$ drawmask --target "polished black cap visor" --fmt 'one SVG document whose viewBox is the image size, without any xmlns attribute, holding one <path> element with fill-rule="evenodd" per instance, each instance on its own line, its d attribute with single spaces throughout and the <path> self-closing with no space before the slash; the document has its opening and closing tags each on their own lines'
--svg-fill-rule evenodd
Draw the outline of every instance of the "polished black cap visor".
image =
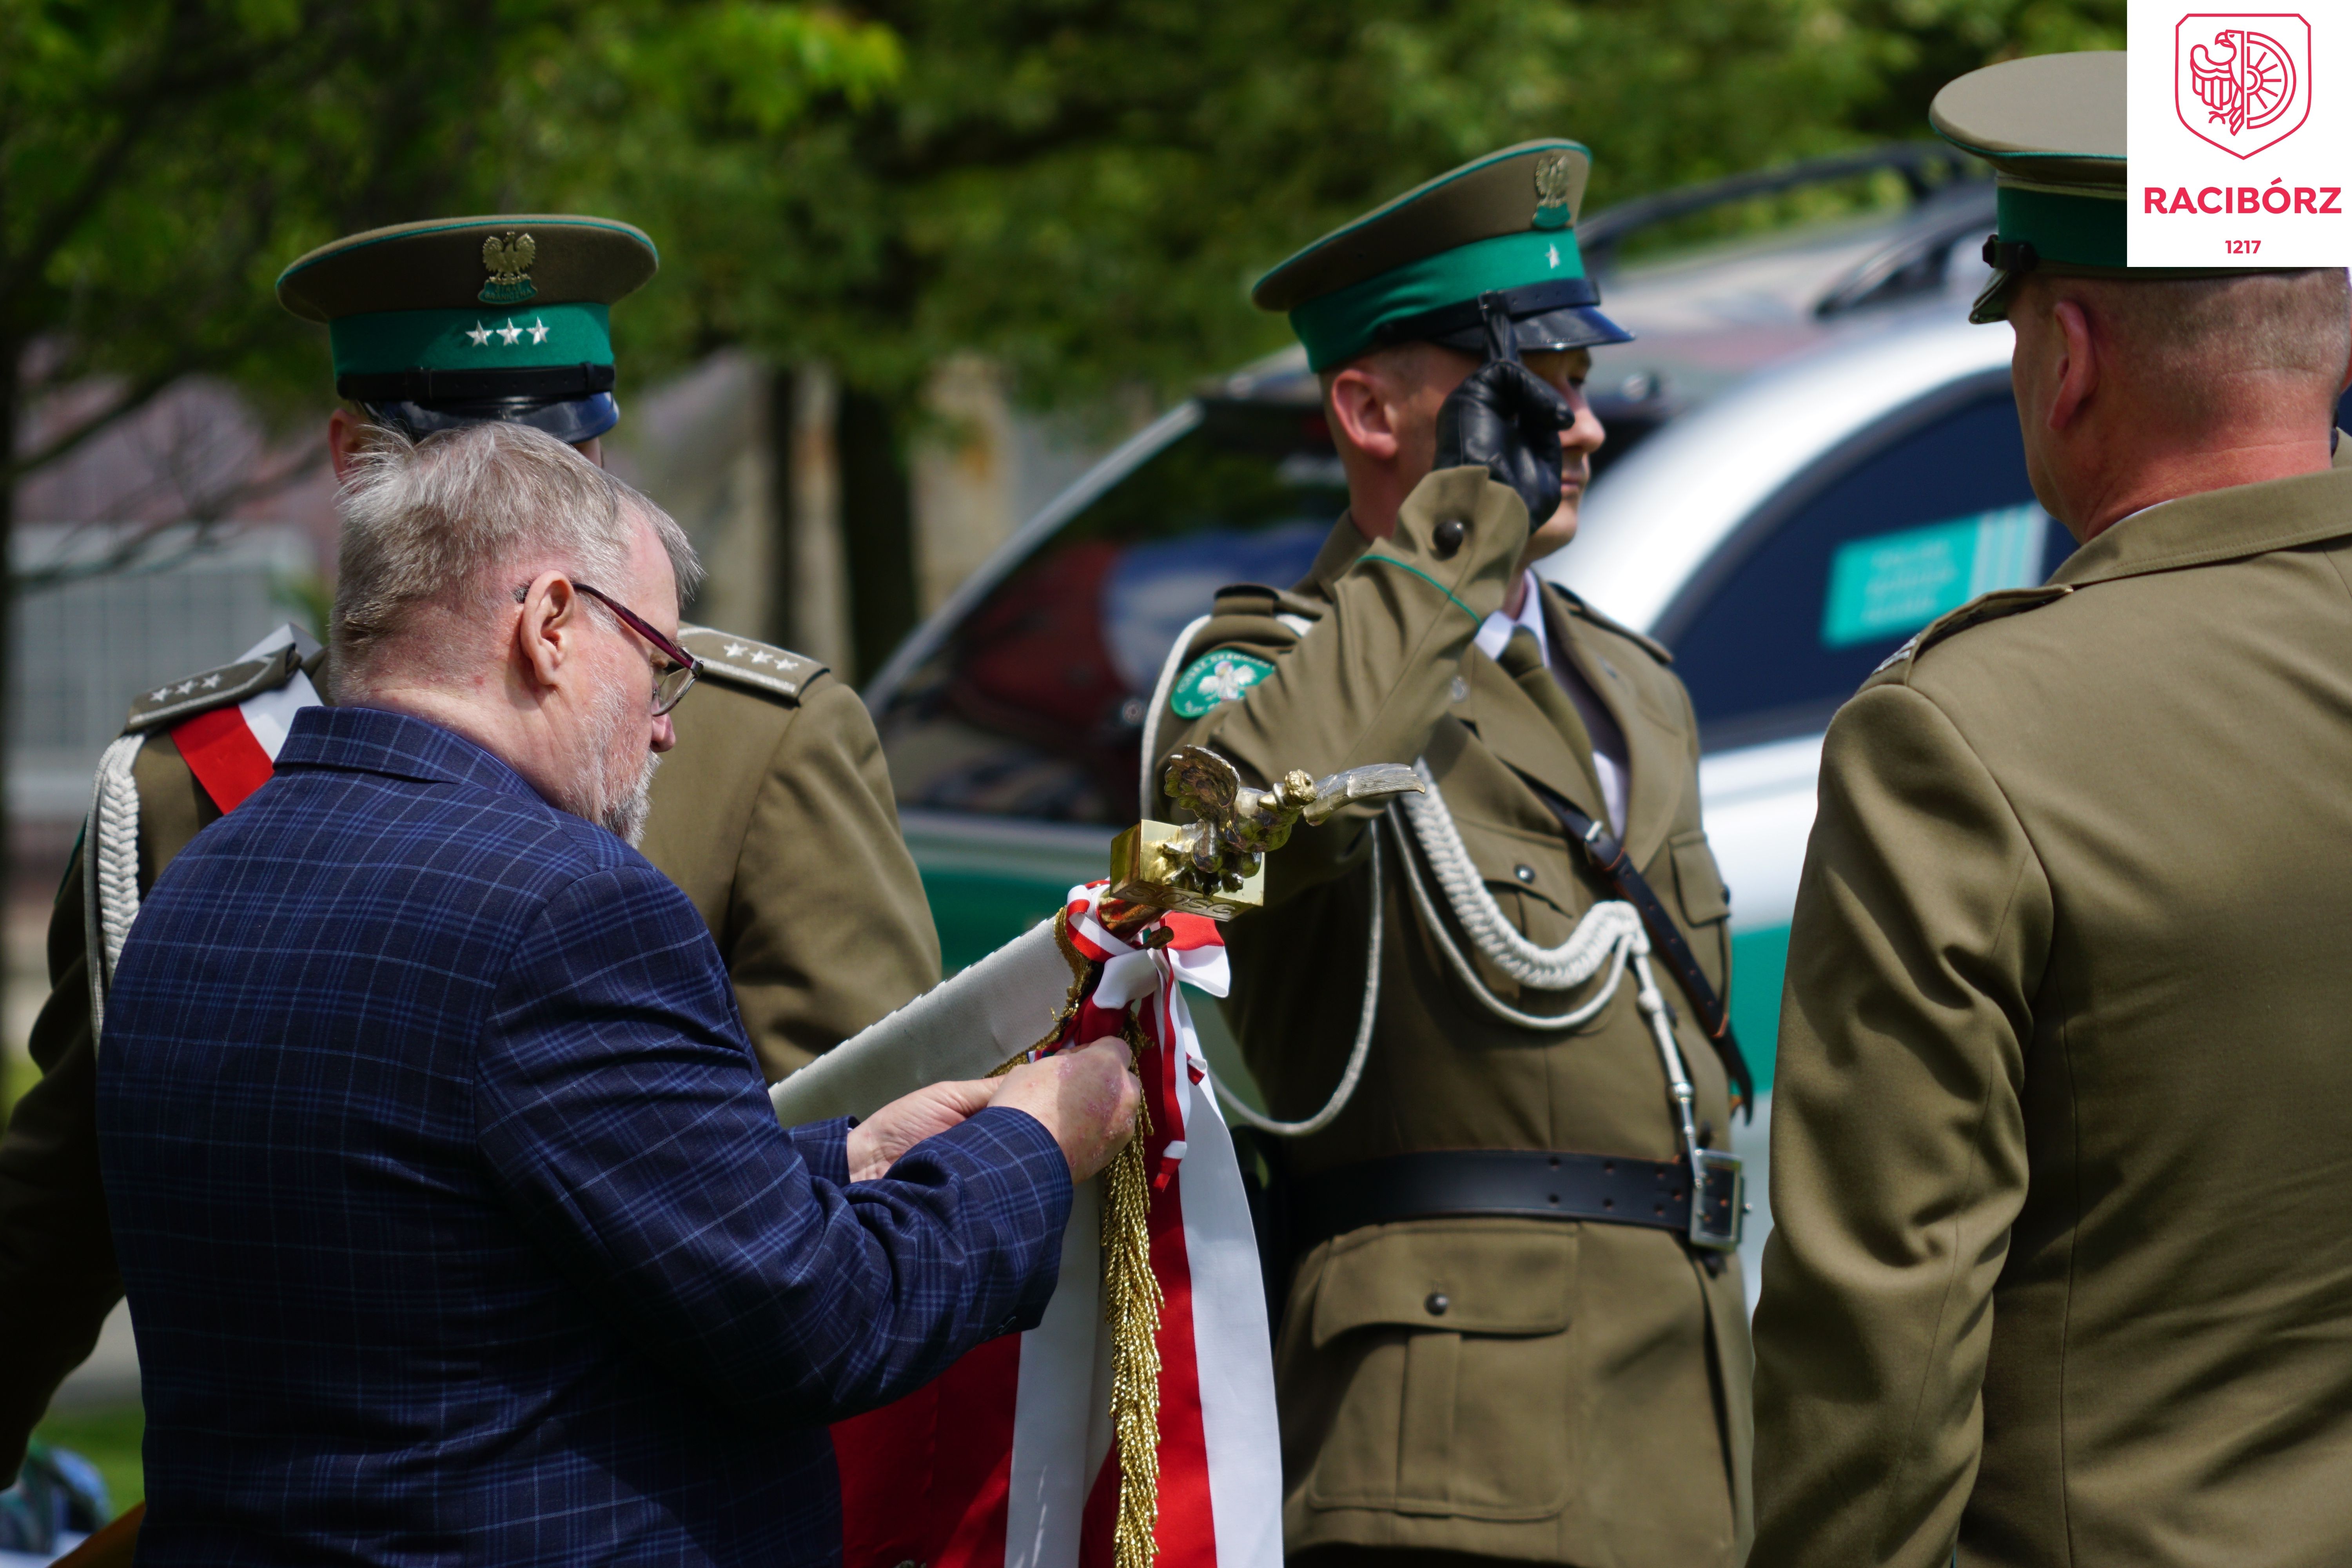
<svg viewBox="0 0 2352 1568">
<path fill-rule="evenodd" d="M 1498 296 L 1511 318 L 1520 353 L 1554 352 L 1633 341 L 1634 335 L 1599 310 L 1599 290 L 1591 279 L 1579 277 L 1501 291 Z M 1381 342 L 1430 342 L 1483 358 L 1488 341 L 1479 300 L 1475 300 L 1383 323 L 1376 333 Z"/>
<path fill-rule="evenodd" d="M 1570 307 L 1513 320 L 1517 346 L 1521 353 L 1561 351 L 1634 341 L 1634 335 L 1601 313 L 1596 307 Z M 1446 334 L 1429 336 L 1425 340 L 1482 358 L 1487 347 L 1483 329 L 1475 327 Z"/>
<path fill-rule="evenodd" d="M 362 402 L 371 418 L 419 440 L 434 433 L 492 422 L 518 423 L 543 431 L 569 444 L 577 445 L 608 433 L 620 421 L 617 402 L 609 391 L 569 398 L 512 396 L 436 401 L 430 404 L 404 400 Z"/>
</svg>

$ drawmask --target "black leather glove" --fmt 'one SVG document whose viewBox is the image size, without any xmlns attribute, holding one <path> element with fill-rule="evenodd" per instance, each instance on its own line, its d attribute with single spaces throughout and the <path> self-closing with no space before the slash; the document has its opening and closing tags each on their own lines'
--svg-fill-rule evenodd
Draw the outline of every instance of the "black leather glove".
<svg viewBox="0 0 2352 1568">
<path fill-rule="evenodd" d="M 1445 399 L 1436 420 L 1436 470 L 1475 464 L 1486 467 L 1494 479 L 1514 489 L 1527 505 L 1531 531 L 1548 521 L 1559 505 L 1562 465 L 1559 434 L 1575 423 L 1576 412 L 1564 396 L 1518 362 L 1514 328 L 1496 302 L 1486 310 L 1489 358 Z"/>
</svg>

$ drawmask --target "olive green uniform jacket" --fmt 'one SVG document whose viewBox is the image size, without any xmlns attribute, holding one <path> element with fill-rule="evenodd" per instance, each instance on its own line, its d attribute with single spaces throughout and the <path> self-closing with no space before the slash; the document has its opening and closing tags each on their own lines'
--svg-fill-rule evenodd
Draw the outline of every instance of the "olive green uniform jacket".
<svg viewBox="0 0 2352 1568">
<path fill-rule="evenodd" d="M 1353 1231 L 1305 1253 L 1290 1286 L 1276 1352 L 1288 1544 L 1438 1549 L 1543 1563 L 1690 1567 L 1737 1563 L 1747 1542 L 1750 1355 L 1738 1259 L 1696 1258 L 1679 1235 L 1657 1229 L 1495 1217 L 1410 1221 Z M 1192 721 L 1164 713 L 1160 751 L 1188 742 L 1213 746 L 1259 779 L 1425 757 L 1488 888 L 1526 937 L 1553 946 L 1606 891 L 1513 764 L 1604 818 L 1590 761 L 1472 637 L 1502 600 L 1528 534 L 1526 510 L 1513 492 L 1470 467 L 1433 474 L 1408 499 L 1395 536 L 1370 546 L 1344 517 L 1297 591 L 1228 590 L 1184 656 L 1238 648 L 1274 667 L 1260 683 Z M 1664 1071 L 1629 979 L 1599 1018 L 1577 1032 L 1533 1033 L 1498 1021 L 1465 990 L 1421 923 L 1383 828 L 1385 932 L 1377 1023 L 1360 1087 L 1335 1123 L 1290 1147 L 1293 1167 L 1307 1173 L 1404 1152 L 1454 1149 L 1568 1150 L 1671 1161 L 1681 1151 Z M 1305 1119 L 1330 1097 L 1359 1027 L 1371 901 L 1373 836 L 1362 816 L 1301 831 L 1269 863 L 1268 907 L 1229 927 L 1235 987 L 1227 1013 L 1276 1116 Z M 1727 898 L 1700 826 L 1695 719 L 1664 651 L 1548 588 L 1548 633 L 1575 658 L 1628 739 L 1630 854 L 1675 915 L 1715 984 L 1727 977 Z M 1726 1074 L 1684 1005 L 1678 1037 L 1715 1144 L 1728 1142 Z M 1560 1012 L 1583 996 L 1527 992 L 1488 969 L 1496 994 L 1523 1010 Z M 1468 525 L 1454 550 L 1432 542 L 1444 521 Z"/>
<path fill-rule="evenodd" d="M 812 660 L 721 633 L 686 627 L 679 639 L 706 664 L 706 676 L 675 712 L 677 743 L 655 775 L 643 852 L 694 900 L 727 963 L 743 1019 L 767 1076 L 778 1078 L 939 982 L 940 952 L 919 877 L 905 847 L 876 732 L 859 696 Z M 31 1050 L 44 1075 L 16 1106 L 0 1146 L 0 1475 L 13 1475 L 24 1442 L 61 1378 L 89 1355 L 103 1319 L 121 1294 L 96 1160 L 95 1070 L 84 931 L 84 880 L 79 851 L 55 907 L 47 942 L 52 992 L 30 1033 Z M 170 859 L 220 813 L 162 727 L 142 745 L 132 766 L 140 795 L 139 881 L 142 896 Z"/>
<path fill-rule="evenodd" d="M 2042 589 L 1992 595 L 1937 624 L 1874 676 L 1832 723 L 1791 938 L 1776 1079 L 1769 1238 L 1758 1321 L 1758 1568 L 1874 1564 L 1963 1564 L 2314 1565 L 2352 1563 L 2352 469 L 2185 497 L 2125 520 L 2084 546 Z"/>
</svg>

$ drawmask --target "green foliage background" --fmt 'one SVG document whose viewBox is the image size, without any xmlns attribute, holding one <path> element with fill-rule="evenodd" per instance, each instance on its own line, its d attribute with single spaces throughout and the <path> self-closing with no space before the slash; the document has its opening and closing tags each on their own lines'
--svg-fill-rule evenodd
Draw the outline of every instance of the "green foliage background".
<svg viewBox="0 0 2352 1568">
<path fill-rule="evenodd" d="M 712 282 L 665 300 L 641 347 L 668 353 L 694 341 L 743 341 L 782 356 L 821 356 L 875 388 L 904 388 L 943 352 L 976 347 L 1012 366 L 1026 396 L 1066 405 L 1138 383 L 1161 395 L 1287 341 L 1283 325 L 1245 304 L 1247 284 L 1276 260 L 1335 224 L 1452 164 L 1533 134 L 1572 134 L 1597 150 L 1588 210 L 1632 195 L 1876 141 L 1924 136 L 1926 103 L 1949 77 L 2009 54 L 2121 45 L 2123 6 L 2109 0 L 1370 0 L 1347 5 L 1197 0 L 878 0 L 858 15 L 896 39 L 898 67 L 861 102 L 812 98 L 803 117 L 748 154 L 728 135 L 719 163 L 596 155 L 600 134 L 583 135 L 589 159 L 566 172 L 568 195 L 643 213 Z"/>
<path fill-rule="evenodd" d="M 1597 149 L 1589 210 L 1635 193 L 1923 131 L 1926 102 L 1948 77 L 2002 56 L 2121 43 L 2121 0 L 877 0 L 858 9 L 742 0 L 0 0 L 0 347 L 27 367 L 28 391 L 108 371 L 126 395 L 194 368 L 229 374 L 269 399 L 315 408 L 324 391 L 319 335 L 276 312 L 268 285 L 284 262 L 340 232 L 461 210 L 591 209 L 638 221 L 663 246 L 664 273 L 616 323 L 635 376 L 725 343 L 835 363 L 857 384 L 899 398 L 943 353 L 977 348 L 1008 363 L 1033 401 L 1082 404 L 1116 386 L 1164 392 L 1284 342 L 1282 327 L 1246 306 L 1248 280 L 1324 228 L 1452 163 L 1529 134 L 1570 133 Z M 16 450 L 37 463 L 46 444 L 19 433 Z"/>
</svg>

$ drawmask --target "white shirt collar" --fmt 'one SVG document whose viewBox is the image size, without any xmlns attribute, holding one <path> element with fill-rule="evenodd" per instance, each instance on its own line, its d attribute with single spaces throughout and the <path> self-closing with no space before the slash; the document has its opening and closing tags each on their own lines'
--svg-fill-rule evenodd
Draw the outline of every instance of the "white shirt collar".
<svg viewBox="0 0 2352 1568">
<path fill-rule="evenodd" d="M 1499 610 L 1486 618 L 1474 639 L 1476 647 L 1490 658 L 1498 658 L 1514 631 L 1523 626 L 1534 635 L 1542 665 L 1549 668 L 1551 658 L 1541 598 L 1541 584 L 1531 569 L 1525 574 L 1526 590 L 1521 611 L 1516 618 Z"/>
</svg>

